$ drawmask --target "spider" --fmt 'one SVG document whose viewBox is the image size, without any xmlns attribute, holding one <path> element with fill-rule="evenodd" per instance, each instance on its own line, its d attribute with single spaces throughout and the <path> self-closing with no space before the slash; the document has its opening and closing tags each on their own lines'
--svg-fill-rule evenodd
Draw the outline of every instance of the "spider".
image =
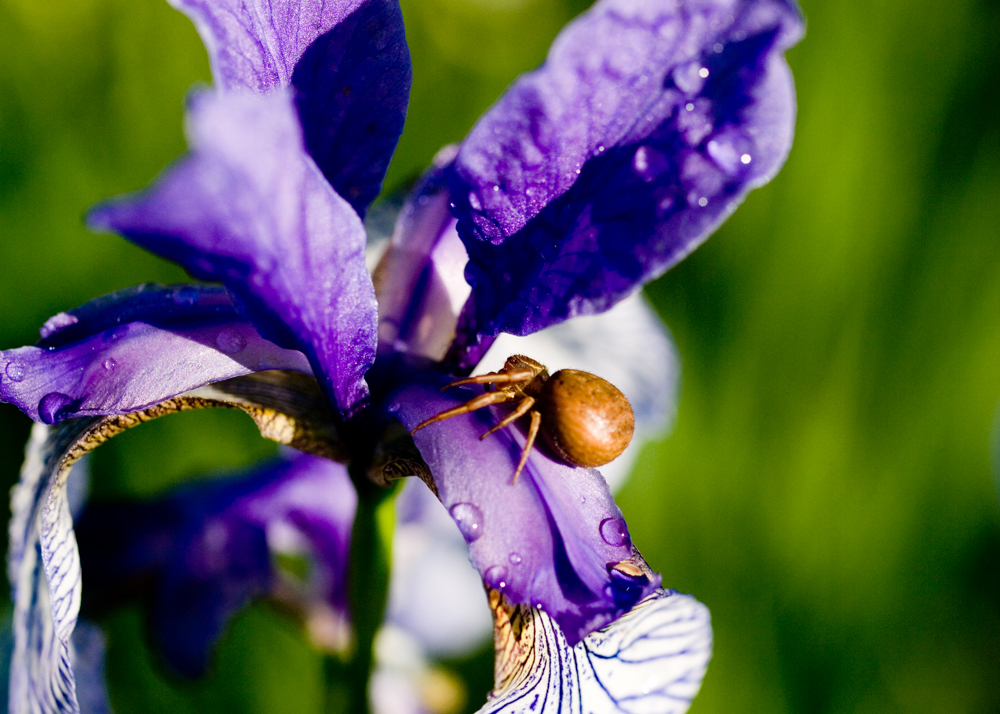
<svg viewBox="0 0 1000 714">
<path fill-rule="evenodd" d="M 602 378 L 585 371 L 570 369 L 560 370 L 550 376 L 546 366 L 522 354 L 508 357 L 501 371 L 457 380 L 445 386 L 442 390 L 470 384 L 483 384 L 489 390 L 459 406 L 442 412 L 417 425 L 410 434 L 432 424 L 494 404 L 517 401 L 515 409 L 479 438 L 483 439 L 528 414 L 530 419 L 526 441 L 511 483 L 516 484 L 539 432 L 555 453 L 569 464 L 590 468 L 606 464 L 621 454 L 630 442 L 634 431 L 634 416 L 628 400 L 618 389 Z"/>
</svg>

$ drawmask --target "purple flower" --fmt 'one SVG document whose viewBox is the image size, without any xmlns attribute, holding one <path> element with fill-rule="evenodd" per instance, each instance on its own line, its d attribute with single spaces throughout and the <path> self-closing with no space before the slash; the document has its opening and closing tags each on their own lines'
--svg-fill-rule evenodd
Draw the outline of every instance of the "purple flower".
<svg viewBox="0 0 1000 714">
<path fill-rule="evenodd" d="M 0 352 L 0 398 L 54 429 L 39 432 L 15 504 L 10 571 L 16 602 L 15 700 L 42 711 L 77 711 L 71 636 L 80 606 L 79 561 L 65 491 L 67 468 L 79 451 L 125 423 L 108 416 L 138 413 L 141 420 L 189 404 L 231 403 L 251 411 L 266 434 L 308 451 L 318 443 L 310 419 L 277 417 L 214 383 L 275 369 L 315 375 L 326 401 L 308 414 L 327 413 L 333 445 L 323 452 L 363 474 L 398 445 L 396 423 L 408 429 L 474 395 L 476 389 L 441 393 L 439 386 L 474 369 L 500 334 L 527 335 L 575 317 L 603 313 L 688 254 L 732 212 L 748 191 L 774 176 L 790 149 L 795 110 L 793 81 L 782 54 L 803 32 L 793 0 L 602 0 L 559 34 L 544 65 L 519 79 L 458 146 L 443 150 L 405 206 L 373 279 L 366 268 L 364 216 L 381 183 L 405 116 L 411 69 L 399 9 L 393 0 L 297 3 L 175 0 L 193 18 L 209 49 L 216 88 L 192 94 L 186 119 L 190 150 L 144 191 L 93 208 L 88 220 L 93 228 L 113 231 L 221 286 L 146 286 L 106 296 L 48 321 L 37 346 Z M 530 651 L 555 646 L 535 661 L 568 675 L 571 660 L 629 658 L 625 641 L 654 643 L 642 661 L 681 656 L 680 677 L 653 688 L 681 712 L 699 684 L 709 654 L 707 615 L 695 601 L 659 590 L 660 580 L 641 559 L 602 473 L 562 462 L 536 447 L 518 483 L 510 482 L 525 436 L 513 428 L 479 439 L 504 413 L 495 407 L 435 423 L 412 437 L 430 482 L 468 544 L 470 558 L 492 594 L 498 630 L 511 607 L 524 605 L 534 629 L 515 644 Z M 256 491 L 245 483 L 212 495 L 176 496 L 160 514 L 174 521 L 167 537 L 194 560 L 132 563 L 135 553 L 118 553 L 118 574 L 152 567 L 176 587 L 204 593 L 223 587 L 204 610 L 215 629 L 242 599 L 273 587 L 261 540 L 273 515 L 248 516 Z M 515 663 L 488 710 L 515 711 L 541 681 Z M 686 614 L 668 624 L 693 623 L 698 646 L 673 652 L 655 632 L 678 606 Z M 212 522 L 248 546 L 203 563 Z M 203 663 L 204 642 L 176 659 L 193 672 Z M 268 489 L 263 512 L 291 518 Z M 601 686 L 614 707 L 638 694 Z M 577 681 L 579 693 L 607 678 L 595 664 L 593 678 Z M 315 534 L 305 536 L 317 548 L 343 548 Z M 327 508 L 317 523 L 342 522 Z"/>
<path fill-rule="evenodd" d="M 97 612 L 135 595 L 136 591 L 151 589 L 153 636 L 174 671 L 189 677 L 205 674 L 211 647 L 221 635 L 229 619 L 253 597 L 270 596 L 304 617 L 308 632 L 326 649 L 345 649 L 349 638 L 347 580 L 348 553 L 357 497 L 343 464 L 302 453 L 266 463 L 250 474 L 186 486 L 152 502 L 90 505 L 75 526 L 88 579 L 83 609 Z M 293 567 L 280 567 L 283 560 Z"/>
</svg>

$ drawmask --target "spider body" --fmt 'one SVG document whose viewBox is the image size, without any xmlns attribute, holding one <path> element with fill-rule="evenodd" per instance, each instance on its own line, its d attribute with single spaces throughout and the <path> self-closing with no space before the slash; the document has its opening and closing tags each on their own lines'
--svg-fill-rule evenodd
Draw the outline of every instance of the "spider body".
<svg viewBox="0 0 1000 714">
<path fill-rule="evenodd" d="M 512 480 L 516 484 L 539 432 L 557 455 L 570 464 L 590 468 L 606 464 L 621 454 L 630 442 L 634 429 L 634 416 L 628 401 L 620 391 L 604 379 L 587 372 L 569 369 L 561 370 L 550 376 L 546 367 L 533 359 L 520 355 L 512 355 L 499 372 L 458 380 L 447 385 L 443 389 L 470 384 L 485 384 L 488 391 L 455 408 L 444 411 L 418 425 L 413 432 L 440 421 L 494 404 L 517 401 L 514 410 L 481 436 L 481 440 L 527 415 L 530 420 L 526 442 Z"/>
</svg>

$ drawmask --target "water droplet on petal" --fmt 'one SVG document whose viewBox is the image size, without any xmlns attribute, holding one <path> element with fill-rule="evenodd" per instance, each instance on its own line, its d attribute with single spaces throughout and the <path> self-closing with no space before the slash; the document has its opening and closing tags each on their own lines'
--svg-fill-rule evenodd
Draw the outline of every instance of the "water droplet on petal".
<svg viewBox="0 0 1000 714">
<path fill-rule="evenodd" d="M 499 192 L 500 188 L 499 185 L 497 185 L 495 184 L 492 189 L 495 192 Z"/>
<path fill-rule="evenodd" d="M 751 163 L 752 158 L 750 154 L 745 154 L 741 155 L 740 159 L 742 164 L 746 165 Z"/>
<path fill-rule="evenodd" d="M 5 371 L 6 374 L 9 379 L 14 382 L 22 382 L 25 376 L 25 369 L 23 364 L 13 361 L 7 364 Z"/>
<path fill-rule="evenodd" d="M 624 545 L 629 541 L 629 535 L 626 523 L 621 518 L 612 517 L 602 520 L 599 526 L 599 530 L 602 538 L 608 544 L 616 547 Z"/>
<path fill-rule="evenodd" d="M 113 357 L 109 357 L 103 362 L 103 366 L 106 371 L 113 371 L 117 365 L 116 361 Z"/>
<path fill-rule="evenodd" d="M 697 202 L 700 207 L 706 207 L 708 203 L 708 199 L 705 197 L 700 197 Z"/>
<path fill-rule="evenodd" d="M 709 75 L 709 69 L 704 67 L 702 67 L 699 71 L 698 73 L 701 78 L 707 78 Z"/>
<path fill-rule="evenodd" d="M 220 331 L 216 339 L 216 344 L 219 350 L 225 354 L 234 354 L 240 351 L 246 347 L 246 340 L 237 330 L 230 328 L 226 328 Z"/>
<path fill-rule="evenodd" d="M 482 534 L 483 530 L 483 515 L 481 510 L 475 505 L 471 503 L 463 502 L 456 504 L 450 508 L 450 513 L 452 517 L 456 522 L 460 531 L 467 542 L 471 543 L 478 539 Z"/>
<path fill-rule="evenodd" d="M 38 408 L 40 419 L 46 424 L 54 424 L 62 415 L 61 413 L 74 402 L 73 398 L 63 393 L 57 392 L 52 392 L 45 395 L 39 402 Z"/>
<path fill-rule="evenodd" d="M 717 54 L 719 54 L 723 52 L 724 48 L 724 46 L 720 43 L 715 43 L 713 46 L 713 51 Z"/>
<path fill-rule="evenodd" d="M 484 575 L 485 582 L 492 588 L 498 590 L 502 590 L 507 587 L 507 583 L 508 569 L 504 566 L 498 564 L 487 569 Z"/>
<path fill-rule="evenodd" d="M 511 564 L 516 565 L 520 564 L 522 562 L 522 558 L 517 552 L 511 552 L 508 559 Z"/>
<path fill-rule="evenodd" d="M 470 191 L 468 195 L 468 202 L 471 208 L 476 211 L 482 210 L 482 204 L 478 196 L 475 192 Z"/>
<path fill-rule="evenodd" d="M 691 111 L 695 110 L 695 105 L 690 102 L 685 105 L 685 109 L 690 112 Z"/>
<path fill-rule="evenodd" d="M 114 342 L 124 337 L 129 332 L 129 325 L 120 325 L 112 329 L 105 331 L 101 341 L 105 342 Z"/>
<path fill-rule="evenodd" d="M 179 306 L 186 305 L 195 305 L 199 299 L 199 291 L 193 286 L 183 286 L 174 290 L 172 297 L 174 304 Z"/>
</svg>

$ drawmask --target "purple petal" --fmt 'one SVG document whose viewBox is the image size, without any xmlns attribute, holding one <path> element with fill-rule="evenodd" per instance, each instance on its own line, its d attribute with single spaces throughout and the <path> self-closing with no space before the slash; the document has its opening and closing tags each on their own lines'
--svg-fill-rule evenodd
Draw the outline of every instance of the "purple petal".
<svg viewBox="0 0 1000 714">
<path fill-rule="evenodd" d="M 678 261 L 709 235 L 751 190 L 769 180 L 781 166 L 791 145 L 795 113 L 794 84 L 782 53 L 802 36 L 802 19 L 792 0 L 634 1 L 604 0 L 561 32 L 541 69 L 522 77 L 478 123 L 460 150 L 450 185 L 460 232 L 471 257 L 466 273 L 474 289 L 477 329 L 483 335 L 528 333 L 575 315 L 601 312 Z"/>
<path fill-rule="evenodd" d="M 569 467 L 534 449 L 517 485 L 510 483 L 525 438 L 508 427 L 482 441 L 479 437 L 497 421 L 497 414 L 482 410 L 429 426 L 414 434 L 414 441 L 431 470 L 440 497 L 469 543 L 470 558 L 488 585 L 503 592 L 513 602 L 543 607 L 559 624 L 571 644 L 620 616 L 659 585 L 644 576 L 639 580 L 625 580 L 611 574 L 613 565 L 632 558 L 631 543 L 623 517 L 599 471 Z M 406 428 L 411 429 L 423 420 L 462 403 L 430 386 L 416 385 L 398 392 L 391 407 Z"/>
<path fill-rule="evenodd" d="M 11 492 L 10 543 L 7 568 L 14 603 L 13 624 L 14 648 L 11 656 L 9 702 L 10 711 L 80 713 L 82 703 L 99 704 L 103 698 L 92 686 L 92 677 L 100 669 L 100 652 L 92 650 L 81 658 L 74 648 L 79 643 L 73 636 L 79 614 L 81 591 L 81 569 L 67 487 L 71 475 L 67 463 L 68 453 L 93 423 L 89 420 L 79 420 L 53 430 L 37 423 L 32 430 L 19 480 Z M 79 683 L 74 670 L 77 665 L 83 666 Z M 97 655 L 96 661 L 86 655 Z"/>
<path fill-rule="evenodd" d="M 247 89 L 261 93 L 290 84 L 296 63 L 315 40 L 349 16 L 362 4 L 363 0 L 304 0 L 300 2 L 272 2 L 268 0 L 168 0 L 172 5 L 192 19 L 208 50 L 214 81 L 222 89 Z"/>
<path fill-rule="evenodd" d="M 412 76 L 402 17 L 397 0 L 365 0 L 355 11 L 308 48 L 296 67 L 292 79 L 307 146 L 314 159 L 335 190 L 348 201 L 361 217 L 380 190 L 386 170 L 403 128 Z"/>
<path fill-rule="evenodd" d="M 251 324 L 237 316 L 221 287 L 191 285 L 162 286 L 149 284 L 107 295 L 47 321 L 39 347 L 26 347 L 0 352 L 0 400 L 14 404 L 32 419 L 51 424 L 69 417 L 131 413 L 207 384 L 267 369 L 285 369 L 309 373 L 309 364 L 301 353 L 279 347 L 261 337 Z"/>
<path fill-rule="evenodd" d="M 480 576 L 470 564 L 466 542 L 448 512 L 423 482 L 411 478 L 395 501 L 396 523 L 393 533 L 392 565 L 386 623 L 399 628 L 414 638 L 420 650 L 436 657 L 459 657 L 467 655 L 487 641 L 493 630 Z"/>
<path fill-rule="evenodd" d="M 449 210 L 449 196 L 445 183 L 445 168 L 454 157 L 454 147 L 447 147 L 435 159 L 435 166 L 427 173 L 401 210 L 389 245 L 376 268 L 374 278 L 379 307 L 379 353 L 395 352 L 419 355 L 440 362 L 454 339 L 458 317 L 471 291 L 462 274 L 468 259 L 465 249 L 455 230 L 455 221 Z"/>
<path fill-rule="evenodd" d="M 295 586 L 275 573 L 275 555 L 295 555 L 307 558 L 312 565 L 307 581 L 299 583 L 295 605 L 301 606 L 307 619 L 317 611 L 346 620 L 348 551 L 357 497 L 344 465 L 303 454 L 269 464 L 246 477 L 198 483 L 152 503 L 95 505 L 88 509 L 77 529 L 83 563 L 89 578 L 85 606 L 100 608 L 121 599 L 142 581 L 155 581 L 153 630 L 166 658 L 177 671 L 190 677 L 204 673 L 212 647 L 233 615 L 254 597 L 271 594 L 282 598 Z"/>
<path fill-rule="evenodd" d="M 189 114 L 190 154 L 171 167 L 148 190 L 96 206 L 88 216 L 91 227 L 116 231 L 141 246 L 177 262 L 198 278 L 223 282 L 238 301 L 238 308 L 266 338 L 284 347 L 303 351 L 341 414 L 347 418 L 363 405 L 369 394 L 363 376 L 374 360 L 377 325 L 374 292 L 364 261 L 365 235 L 362 223 L 350 205 L 335 193 L 305 151 L 299 123 L 288 91 L 265 96 L 201 94 L 194 98 Z"/>
<path fill-rule="evenodd" d="M 73 659 L 72 665 L 76 683 L 76 694 L 81 714 L 113 714 L 108 696 L 105 680 L 105 637 L 99 626 L 82 619 L 77 622 L 71 638 Z"/>
</svg>

